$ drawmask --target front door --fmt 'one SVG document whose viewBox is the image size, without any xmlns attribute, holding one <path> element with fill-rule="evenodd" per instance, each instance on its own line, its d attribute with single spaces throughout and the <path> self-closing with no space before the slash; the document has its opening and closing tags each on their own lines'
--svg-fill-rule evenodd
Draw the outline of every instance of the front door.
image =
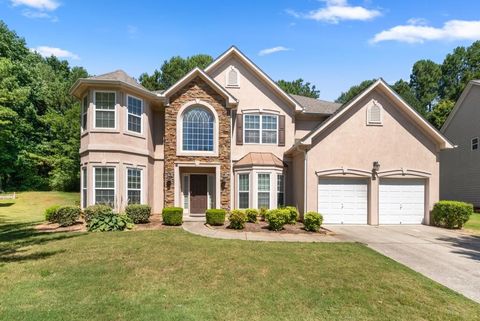
<svg viewBox="0 0 480 321">
<path fill-rule="evenodd" d="M 207 175 L 200 175 L 190 174 L 190 214 L 204 214 L 207 208 Z"/>
</svg>

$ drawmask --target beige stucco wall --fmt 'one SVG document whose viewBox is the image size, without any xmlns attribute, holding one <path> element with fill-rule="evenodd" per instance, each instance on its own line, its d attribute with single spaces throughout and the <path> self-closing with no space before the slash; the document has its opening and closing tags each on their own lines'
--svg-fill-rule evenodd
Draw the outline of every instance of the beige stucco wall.
<svg viewBox="0 0 480 321">
<path fill-rule="evenodd" d="M 375 90 L 360 101 L 317 137 L 313 141 L 312 147 L 307 153 L 307 202 L 306 211 L 312 210 L 317 211 L 318 203 L 317 188 L 318 182 L 317 171 L 343 168 L 364 171 L 364 177 L 369 183 L 369 224 L 378 224 L 378 179 L 372 181 L 371 174 L 374 161 L 378 161 L 381 167 L 379 173 L 392 170 L 406 170 L 406 177 L 416 178 L 408 174 L 408 170 L 417 170 L 429 173 L 426 186 L 426 196 L 425 223 L 429 223 L 429 211 L 439 198 L 439 166 L 438 151 L 434 142 L 425 135 L 423 131 L 418 128 L 389 100 L 379 91 Z M 373 98 L 383 106 L 383 126 L 366 126 L 366 108 Z M 333 175 L 343 177 L 340 171 Z"/>
<path fill-rule="evenodd" d="M 309 116 L 297 116 L 295 120 L 295 139 L 300 139 L 307 135 L 309 133 L 316 128 L 328 117 L 324 116 L 311 115 Z"/>
<path fill-rule="evenodd" d="M 444 132 L 445 136 L 458 146 L 454 149 L 445 150 L 441 152 L 441 199 L 459 200 L 473 203 L 476 207 L 480 207 L 480 150 L 471 151 L 471 139 L 475 137 L 480 137 L 480 86 L 474 84 L 471 89 L 467 94 L 458 109 L 454 117 Z"/>
</svg>

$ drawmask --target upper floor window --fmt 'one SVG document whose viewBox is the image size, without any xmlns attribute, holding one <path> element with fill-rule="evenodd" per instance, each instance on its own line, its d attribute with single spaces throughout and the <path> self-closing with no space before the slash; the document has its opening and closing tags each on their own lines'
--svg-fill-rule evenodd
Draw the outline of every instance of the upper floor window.
<svg viewBox="0 0 480 321">
<path fill-rule="evenodd" d="M 87 130 L 87 124 L 88 118 L 87 114 L 88 110 L 88 95 L 85 95 L 82 101 L 81 114 L 81 127 L 82 131 L 83 131 Z"/>
<path fill-rule="evenodd" d="M 127 113 L 128 131 L 130 131 L 138 133 L 142 133 L 142 119 L 143 105 L 143 101 L 139 99 L 129 95 L 127 97 Z"/>
<path fill-rule="evenodd" d="M 474 151 L 474 150 L 478 150 L 479 146 L 479 138 L 477 137 L 471 139 L 471 150 Z"/>
<path fill-rule="evenodd" d="M 382 123 L 382 108 L 378 103 L 374 102 L 367 108 L 367 124 L 370 125 L 381 125 Z"/>
<path fill-rule="evenodd" d="M 228 70 L 227 71 L 227 75 L 226 79 L 227 81 L 226 86 L 229 87 L 238 87 L 239 85 L 239 73 L 237 69 L 233 66 L 230 66 Z"/>
<path fill-rule="evenodd" d="M 214 151 L 214 135 L 215 117 L 208 109 L 201 107 L 194 107 L 189 109 L 184 113 L 182 123 L 182 147 L 183 151 Z"/>
<path fill-rule="evenodd" d="M 97 91 L 99 92 L 95 92 L 95 128 L 115 128 L 115 121 L 116 117 L 115 112 L 116 97 L 115 92 L 103 92 Z"/>
<path fill-rule="evenodd" d="M 277 144 L 278 130 L 278 116 L 274 115 L 262 114 L 244 114 L 244 143 L 249 144 L 260 144 L 258 143 L 267 144 Z"/>
</svg>

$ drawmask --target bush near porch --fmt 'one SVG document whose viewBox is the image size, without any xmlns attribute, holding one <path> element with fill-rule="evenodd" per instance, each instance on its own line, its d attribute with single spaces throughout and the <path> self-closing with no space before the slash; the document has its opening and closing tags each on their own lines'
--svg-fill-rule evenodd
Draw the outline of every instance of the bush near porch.
<svg viewBox="0 0 480 321">
<path fill-rule="evenodd" d="M 183 221 L 183 208 L 177 207 L 167 207 L 162 210 L 162 218 L 165 225 L 176 226 L 182 225 Z"/>
<path fill-rule="evenodd" d="M 208 209 L 206 212 L 206 223 L 210 225 L 217 226 L 223 225 L 225 223 L 226 211 L 227 210 L 221 209 Z"/>
<path fill-rule="evenodd" d="M 125 214 L 136 224 L 148 223 L 151 213 L 151 208 L 149 205 L 141 204 L 129 204 L 125 209 Z"/>
<path fill-rule="evenodd" d="M 473 205 L 468 203 L 456 201 L 443 200 L 436 203 L 432 211 L 432 219 L 434 225 L 451 229 L 458 229 L 462 228 L 464 224 L 468 221 L 470 217 L 473 213 Z"/>
</svg>

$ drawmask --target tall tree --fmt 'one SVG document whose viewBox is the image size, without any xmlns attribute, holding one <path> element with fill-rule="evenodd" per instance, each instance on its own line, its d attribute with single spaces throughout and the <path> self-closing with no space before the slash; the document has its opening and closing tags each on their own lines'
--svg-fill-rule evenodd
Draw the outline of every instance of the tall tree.
<svg viewBox="0 0 480 321">
<path fill-rule="evenodd" d="M 314 98 L 319 98 L 320 90 L 317 90 L 315 85 L 313 85 L 309 82 L 304 83 L 304 81 L 302 78 L 292 81 L 279 80 L 277 83 L 284 91 L 290 94 L 294 94 Z"/>
<path fill-rule="evenodd" d="M 413 66 L 410 78 L 410 86 L 415 93 L 415 95 L 420 104 L 420 110 L 422 114 L 426 114 L 427 112 L 431 111 L 435 103 L 439 96 L 439 87 L 441 76 L 441 69 L 439 65 L 430 60 L 418 60 Z"/>
<path fill-rule="evenodd" d="M 416 97 L 414 92 L 407 82 L 402 79 L 399 79 L 392 87 L 392 89 L 399 94 L 402 98 L 404 100 L 411 106 L 423 115 L 425 116 L 424 110 L 421 107 L 420 103 Z"/>
<path fill-rule="evenodd" d="M 360 84 L 352 86 L 345 92 L 342 92 L 340 96 L 335 100 L 337 101 L 335 102 L 344 104 L 348 102 L 367 88 L 371 85 L 376 81 L 376 79 L 373 79 L 369 80 L 365 80 L 360 83 Z"/>
<path fill-rule="evenodd" d="M 453 101 L 449 100 L 441 100 L 437 105 L 427 116 L 428 121 L 438 129 L 440 129 L 443 125 L 454 106 L 455 104 Z"/>
<path fill-rule="evenodd" d="M 140 75 L 139 80 L 144 87 L 150 90 L 163 90 L 169 88 L 190 71 L 196 67 L 203 69 L 207 67 L 213 60 L 211 56 L 203 54 L 196 55 L 185 58 L 178 56 L 173 57 L 168 60 L 165 60 L 159 70 L 154 70 L 153 74 L 144 73 Z"/>
<path fill-rule="evenodd" d="M 440 97 L 444 99 L 457 100 L 464 88 L 467 75 L 466 74 L 467 67 L 466 63 L 467 57 L 467 50 L 463 47 L 456 47 L 453 52 L 447 55 L 442 64 L 441 67 L 442 76 L 440 82 Z"/>
</svg>

